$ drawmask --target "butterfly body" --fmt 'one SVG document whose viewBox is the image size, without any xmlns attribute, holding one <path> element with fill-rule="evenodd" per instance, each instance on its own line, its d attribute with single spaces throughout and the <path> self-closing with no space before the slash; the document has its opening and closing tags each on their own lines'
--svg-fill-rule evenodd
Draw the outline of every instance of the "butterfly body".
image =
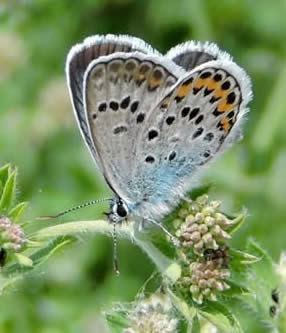
<svg viewBox="0 0 286 333">
<path fill-rule="evenodd" d="M 68 82 L 75 115 L 83 137 L 95 161 L 115 195 L 111 205 L 110 221 L 120 222 L 131 216 L 153 221 L 158 221 L 169 212 L 192 186 L 195 177 L 206 165 L 240 137 L 242 119 L 248 111 L 247 107 L 252 95 L 249 78 L 241 68 L 233 62 L 229 55 L 221 51 L 213 44 L 186 43 L 173 48 L 164 56 L 142 41 L 134 37 L 106 35 L 89 38 L 82 43 L 73 47 L 68 56 L 66 68 Z"/>
</svg>

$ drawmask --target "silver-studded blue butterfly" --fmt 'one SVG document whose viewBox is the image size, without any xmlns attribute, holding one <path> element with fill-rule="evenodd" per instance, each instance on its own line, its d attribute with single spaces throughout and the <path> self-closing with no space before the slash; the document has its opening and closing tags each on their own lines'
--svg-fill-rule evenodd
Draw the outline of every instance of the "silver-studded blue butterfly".
<svg viewBox="0 0 286 333">
<path fill-rule="evenodd" d="M 247 106 L 252 97 L 251 81 L 242 68 L 232 61 L 231 56 L 219 50 L 215 44 L 207 43 L 187 42 L 172 49 L 164 56 L 140 39 L 128 36 L 107 35 L 88 37 L 84 42 L 73 47 L 67 57 L 66 70 L 68 85 L 75 115 L 82 135 L 95 161 L 108 184 L 114 193 L 109 220 L 115 224 L 131 216 L 157 224 L 180 200 L 192 185 L 193 177 L 221 152 L 241 137 L 241 125 L 248 111 Z"/>
</svg>

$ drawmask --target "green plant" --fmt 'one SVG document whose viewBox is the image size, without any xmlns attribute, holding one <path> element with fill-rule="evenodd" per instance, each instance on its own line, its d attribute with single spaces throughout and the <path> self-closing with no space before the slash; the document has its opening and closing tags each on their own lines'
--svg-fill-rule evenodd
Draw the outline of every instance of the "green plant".
<svg viewBox="0 0 286 333">
<path fill-rule="evenodd" d="M 129 304 L 117 304 L 112 311 L 106 313 L 106 318 L 112 332 L 134 333 L 149 332 L 207 332 L 212 328 L 221 332 L 246 332 L 240 313 L 247 309 L 249 321 L 259 319 L 262 325 L 269 328 L 274 332 L 283 332 L 286 328 L 286 256 L 282 253 L 279 265 L 275 264 L 269 256 L 254 240 L 250 239 L 245 251 L 239 251 L 231 246 L 231 239 L 236 231 L 242 226 L 246 216 L 245 212 L 237 216 L 227 215 L 220 210 L 220 202 L 209 200 L 206 187 L 193 191 L 163 222 L 180 241 L 180 246 L 175 247 L 172 241 L 160 230 L 149 228 L 147 232 L 139 232 L 134 222 L 129 222 L 117 227 L 118 236 L 134 241 L 150 258 L 157 266 L 157 273 L 150 278 L 135 301 Z M 45 263 L 53 255 L 58 251 L 76 241 L 79 235 L 86 232 L 112 234 L 112 226 L 106 220 L 70 222 L 41 228 L 35 231 L 28 231 L 33 221 L 24 222 L 23 214 L 28 205 L 26 202 L 16 203 L 17 170 L 8 164 L 0 168 L 0 236 L 1 292 L 3 293 L 23 277 Z"/>
</svg>

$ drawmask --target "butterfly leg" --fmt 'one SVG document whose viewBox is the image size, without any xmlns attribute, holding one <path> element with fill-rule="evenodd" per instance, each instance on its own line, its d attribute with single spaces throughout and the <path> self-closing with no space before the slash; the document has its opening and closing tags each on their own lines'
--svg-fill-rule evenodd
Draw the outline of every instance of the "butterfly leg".
<svg viewBox="0 0 286 333">
<path fill-rule="evenodd" d="M 158 227 L 166 234 L 169 236 L 174 246 L 179 247 L 180 245 L 180 241 L 167 230 L 162 224 L 157 222 L 154 220 L 148 219 L 143 219 L 143 221 L 145 220 L 145 222 L 149 222 Z"/>
<path fill-rule="evenodd" d="M 143 232 L 146 231 L 146 227 L 147 221 L 146 219 L 140 219 L 138 230 L 139 232 Z"/>
</svg>

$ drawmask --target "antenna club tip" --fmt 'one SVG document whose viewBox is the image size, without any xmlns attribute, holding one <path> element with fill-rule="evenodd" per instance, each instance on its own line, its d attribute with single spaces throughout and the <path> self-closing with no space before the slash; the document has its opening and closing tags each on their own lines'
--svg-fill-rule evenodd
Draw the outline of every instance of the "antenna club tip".
<svg viewBox="0 0 286 333">
<path fill-rule="evenodd" d="M 117 268 L 115 271 L 116 276 L 120 276 L 120 272 Z"/>
</svg>

